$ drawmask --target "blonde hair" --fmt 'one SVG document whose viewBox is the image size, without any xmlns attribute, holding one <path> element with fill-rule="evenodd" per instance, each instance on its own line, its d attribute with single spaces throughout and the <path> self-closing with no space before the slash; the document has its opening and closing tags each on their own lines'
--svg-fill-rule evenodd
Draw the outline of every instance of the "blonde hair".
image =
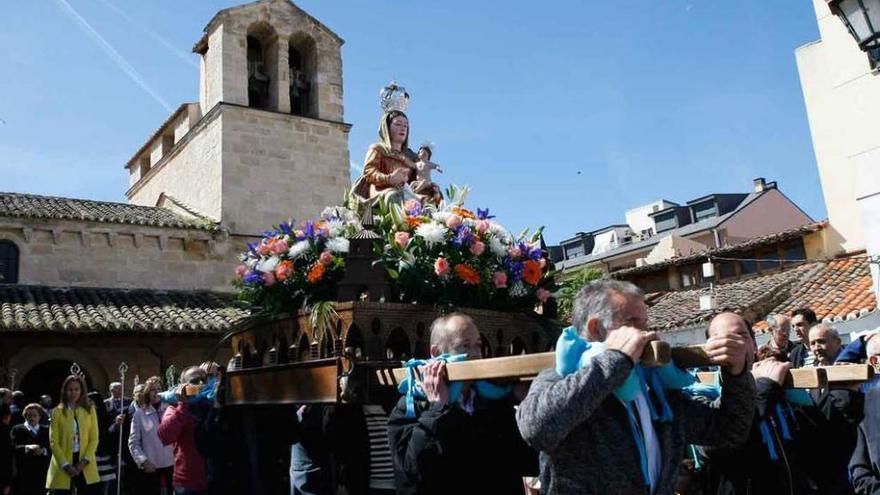
<svg viewBox="0 0 880 495">
<path fill-rule="evenodd" d="M 149 405 L 149 391 L 155 384 L 157 391 L 161 389 L 161 379 L 157 376 L 152 376 L 146 380 L 143 384 L 139 384 L 134 391 L 134 399 L 137 406 L 142 407 Z"/>
</svg>

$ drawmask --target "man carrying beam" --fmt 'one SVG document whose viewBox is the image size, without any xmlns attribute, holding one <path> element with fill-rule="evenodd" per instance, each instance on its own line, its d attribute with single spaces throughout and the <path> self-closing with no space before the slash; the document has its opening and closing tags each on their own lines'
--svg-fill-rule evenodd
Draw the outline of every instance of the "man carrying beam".
<svg viewBox="0 0 880 495">
<path fill-rule="evenodd" d="M 654 421 L 657 406 L 652 397 L 646 397 L 647 386 L 628 387 L 631 374 L 647 343 L 658 338 L 656 333 L 647 331 L 647 309 L 642 291 L 628 282 L 601 280 L 588 285 L 576 296 L 573 322 L 580 336 L 602 350 L 580 364 L 579 369 L 563 377 L 554 369 L 543 371 L 536 379 L 517 413 L 518 424 L 524 439 L 541 452 L 541 481 L 544 492 L 554 494 L 588 494 L 603 493 L 671 495 L 674 491 L 677 471 L 687 444 L 730 445 L 744 441 L 748 434 L 755 405 L 755 388 L 746 357 L 750 344 L 743 335 L 744 321 L 732 313 L 719 315 L 711 324 L 720 328 L 704 347 L 713 364 L 722 365 L 721 380 L 724 388 L 718 409 L 679 393 L 670 393 L 666 398 L 670 417 Z M 663 395 L 662 391 L 653 390 L 651 395 Z"/>
<path fill-rule="evenodd" d="M 521 494 L 523 490 L 522 477 L 537 474 L 537 453 L 528 447 L 519 435 L 514 414 L 515 397 L 526 384 L 510 387 L 503 387 L 486 382 L 447 382 L 446 362 L 440 358 L 428 362 L 422 369 L 421 390 L 425 397 L 403 396 L 389 418 L 388 430 L 398 494 Z M 432 357 L 467 355 L 468 360 L 481 359 L 481 339 L 474 321 L 464 313 L 455 313 L 436 319 L 431 327 L 430 350 Z"/>
</svg>

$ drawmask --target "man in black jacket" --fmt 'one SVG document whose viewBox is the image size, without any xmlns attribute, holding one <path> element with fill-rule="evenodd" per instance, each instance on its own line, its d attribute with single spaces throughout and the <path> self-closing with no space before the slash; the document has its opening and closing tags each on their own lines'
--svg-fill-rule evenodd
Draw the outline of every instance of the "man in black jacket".
<svg viewBox="0 0 880 495">
<path fill-rule="evenodd" d="M 818 321 L 815 312 L 809 308 L 801 308 L 792 312 L 791 325 L 795 332 L 797 339 L 794 343 L 794 349 L 789 353 L 788 359 L 794 369 L 812 365 L 814 358 L 810 351 L 808 333 L 811 327 L 815 325 Z"/>
<path fill-rule="evenodd" d="M 880 378 L 876 378 L 873 382 L 866 385 L 865 404 L 865 416 L 858 430 L 858 437 L 855 450 L 850 460 L 849 471 L 857 495 L 880 495 Z M 880 336 L 875 336 L 867 340 L 867 348 L 868 362 L 880 374 Z"/>
<path fill-rule="evenodd" d="M 465 383 L 458 397 L 450 397 L 445 364 L 441 361 L 433 361 L 424 368 L 422 384 L 427 400 L 415 400 L 414 418 L 407 415 L 407 397 L 402 397 L 390 416 L 388 432 L 397 486 L 399 494 L 455 493 L 460 494 L 523 494 L 522 477 L 537 474 L 537 453 L 527 446 L 518 432 L 514 410 L 514 399 L 510 396 L 500 399 L 487 399 L 478 394 L 475 386 Z M 446 354 L 467 354 L 469 359 L 482 358 L 480 334 L 473 320 L 465 314 L 455 313 L 437 319 L 431 327 L 431 356 Z"/>
</svg>

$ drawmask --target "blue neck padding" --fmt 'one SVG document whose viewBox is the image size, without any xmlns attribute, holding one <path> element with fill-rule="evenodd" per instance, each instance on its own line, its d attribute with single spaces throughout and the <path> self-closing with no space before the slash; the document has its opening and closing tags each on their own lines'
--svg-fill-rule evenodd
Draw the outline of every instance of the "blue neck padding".
<svg viewBox="0 0 880 495">
<path fill-rule="evenodd" d="M 215 399 L 217 380 L 215 377 L 210 377 L 206 383 L 202 387 L 197 394 L 186 398 L 189 405 L 194 405 L 200 403 L 207 403 L 212 404 Z M 158 394 L 162 401 L 170 405 L 177 404 L 178 401 L 175 388 Z"/>
<path fill-rule="evenodd" d="M 416 373 L 417 368 L 436 361 L 442 361 L 448 363 L 466 361 L 467 354 L 443 354 L 434 358 L 426 359 L 412 359 L 403 364 L 408 376 L 398 385 L 398 391 L 406 397 L 406 417 L 415 418 L 415 399 L 423 400 L 427 398 L 417 378 Z M 509 395 L 512 389 L 511 384 L 499 385 L 483 380 L 475 381 L 473 385 L 478 397 L 490 400 L 500 400 Z M 453 404 L 459 401 L 463 388 L 464 383 L 459 381 L 449 382 L 448 387 L 449 397 L 448 403 Z"/>
</svg>

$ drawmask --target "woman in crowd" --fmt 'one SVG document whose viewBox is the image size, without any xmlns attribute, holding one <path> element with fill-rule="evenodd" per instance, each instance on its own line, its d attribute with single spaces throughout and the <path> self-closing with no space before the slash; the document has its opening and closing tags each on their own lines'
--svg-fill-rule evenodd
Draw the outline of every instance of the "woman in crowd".
<svg viewBox="0 0 880 495">
<path fill-rule="evenodd" d="M 24 423 L 16 425 L 12 428 L 11 436 L 15 454 L 15 463 L 17 470 L 17 474 L 14 485 L 14 494 L 19 495 L 45 495 L 46 478 L 51 454 L 50 449 L 49 430 L 47 426 L 39 423 L 45 411 L 40 405 L 33 403 L 26 406 L 23 411 Z"/>
<path fill-rule="evenodd" d="M 110 486 L 111 482 L 116 480 L 117 468 L 117 460 L 119 444 L 118 435 L 111 434 L 114 419 L 104 406 L 103 396 L 98 391 L 93 391 L 88 394 L 88 399 L 91 406 L 96 411 L 99 431 L 98 436 L 99 441 L 96 456 L 97 469 L 104 493 L 115 493 L 115 485 Z"/>
<path fill-rule="evenodd" d="M 49 430 L 50 438 L 51 460 L 45 487 L 57 495 L 63 495 L 71 493 L 72 486 L 76 486 L 78 495 L 97 495 L 100 482 L 97 466 L 96 453 L 98 446 L 98 421 L 96 408 L 91 406 L 88 401 L 85 380 L 78 375 L 70 375 L 62 384 L 60 404 L 52 410 Z"/>
<path fill-rule="evenodd" d="M 159 396 L 161 382 L 159 377 L 155 376 L 149 378 L 145 383 L 135 388 L 134 398 L 136 406 L 132 421 L 128 444 L 132 456 L 140 471 L 140 479 L 133 488 L 133 493 L 144 495 L 159 495 L 162 484 L 170 490 L 172 483 L 172 479 L 174 460 L 174 450 L 172 445 L 163 445 L 158 435 L 158 429 L 163 415 L 167 406 L 163 404 Z"/>
</svg>

